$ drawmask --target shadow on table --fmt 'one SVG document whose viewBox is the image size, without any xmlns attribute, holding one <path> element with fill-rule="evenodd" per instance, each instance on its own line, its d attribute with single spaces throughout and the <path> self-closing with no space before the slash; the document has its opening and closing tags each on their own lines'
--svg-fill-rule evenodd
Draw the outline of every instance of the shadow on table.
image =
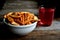
<svg viewBox="0 0 60 40">
<path fill-rule="evenodd" d="M 22 37 L 22 36 L 17 35 L 11 32 L 8 27 L 7 25 L 3 24 L 4 25 L 0 25 L 0 39 L 5 39 L 3 40 L 7 39 L 11 39 L 16 38 L 14 39 Z"/>
</svg>

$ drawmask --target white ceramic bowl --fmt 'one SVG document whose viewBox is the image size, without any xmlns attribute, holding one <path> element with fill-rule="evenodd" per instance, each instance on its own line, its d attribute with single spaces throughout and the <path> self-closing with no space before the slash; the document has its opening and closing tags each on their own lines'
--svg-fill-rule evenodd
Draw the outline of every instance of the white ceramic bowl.
<svg viewBox="0 0 60 40">
<path fill-rule="evenodd" d="M 26 35 L 34 30 L 36 27 L 37 22 L 35 22 L 31 24 L 27 25 L 19 26 L 12 25 L 6 22 L 4 18 L 3 21 L 6 25 L 7 25 L 11 27 L 12 28 L 10 30 L 14 33 L 20 35 Z"/>
</svg>

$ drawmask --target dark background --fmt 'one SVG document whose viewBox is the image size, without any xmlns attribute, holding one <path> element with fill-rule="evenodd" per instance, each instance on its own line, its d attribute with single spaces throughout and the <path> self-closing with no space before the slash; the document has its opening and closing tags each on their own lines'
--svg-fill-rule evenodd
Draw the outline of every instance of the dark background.
<svg viewBox="0 0 60 40">
<path fill-rule="evenodd" d="M 6 1 L 7 0 L 0 0 L 0 10 L 3 8 L 4 4 Z"/>
<path fill-rule="evenodd" d="M 38 3 L 38 7 L 43 4 L 45 7 L 55 7 L 56 8 L 55 12 L 55 16 L 53 17 L 58 18 L 60 18 L 60 7 L 59 3 L 60 1 L 58 0 L 33 0 L 36 1 Z M 0 0 L 0 10 L 2 10 L 2 6 L 3 7 L 5 2 L 7 1 L 5 0 Z"/>
</svg>

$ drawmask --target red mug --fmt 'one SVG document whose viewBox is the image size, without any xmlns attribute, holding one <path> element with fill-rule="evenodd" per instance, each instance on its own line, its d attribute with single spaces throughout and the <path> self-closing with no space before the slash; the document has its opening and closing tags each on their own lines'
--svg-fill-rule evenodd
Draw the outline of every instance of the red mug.
<svg viewBox="0 0 60 40">
<path fill-rule="evenodd" d="M 54 16 L 55 8 L 46 8 L 43 7 L 39 8 L 39 14 L 38 19 L 39 17 L 40 21 L 39 20 L 37 25 L 42 26 L 50 26 L 51 25 L 54 18 Z"/>
</svg>

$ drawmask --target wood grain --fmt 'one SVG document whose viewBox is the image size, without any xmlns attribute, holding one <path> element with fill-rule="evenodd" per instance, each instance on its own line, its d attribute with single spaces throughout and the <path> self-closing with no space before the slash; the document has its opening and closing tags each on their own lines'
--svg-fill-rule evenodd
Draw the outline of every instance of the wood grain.
<svg viewBox="0 0 60 40">
<path fill-rule="evenodd" d="M 58 32 L 54 30 L 35 30 L 28 34 L 24 36 L 17 35 L 11 32 L 11 30 L 9 30 L 7 25 L 3 24 L 5 25 L 0 25 L 0 40 L 60 40 L 60 32 Z"/>
</svg>

